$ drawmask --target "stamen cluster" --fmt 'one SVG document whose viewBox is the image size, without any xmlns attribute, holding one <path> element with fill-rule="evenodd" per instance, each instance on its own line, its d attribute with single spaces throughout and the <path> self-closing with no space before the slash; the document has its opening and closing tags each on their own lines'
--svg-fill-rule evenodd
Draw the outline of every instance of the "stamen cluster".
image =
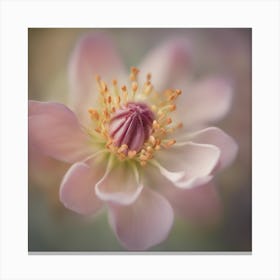
<svg viewBox="0 0 280 280">
<path fill-rule="evenodd" d="M 139 162 L 142 166 L 146 165 L 149 160 L 153 158 L 155 152 L 163 148 L 169 148 L 176 143 L 175 139 L 170 138 L 170 135 L 177 129 L 182 127 L 182 123 L 173 124 L 173 121 L 169 114 L 176 110 L 175 102 L 177 98 L 181 93 L 181 90 L 175 89 L 168 89 L 160 94 L 154 90 L 154 87 L 151 82 L 151 74 L 147 74 L 146 79 L 143 86 L 139 86 L 138 77 L 139 70 L 132 66 L 130 76 L 130 83 L 129 87 L 123 85 L 119 88 L 117 80 L 113 80 L 110 88 L 98 75 L 96 78 L 98 86 L 99 97 L 99 104 L 98 108 L 91 108 L 88 110 L 93 124 L 93 129 L 90 129 L 90 133 L 97 134 L 108 151 L 116 155 L 118 159 L 123 160 L 132 159 Z"/>
</svg>

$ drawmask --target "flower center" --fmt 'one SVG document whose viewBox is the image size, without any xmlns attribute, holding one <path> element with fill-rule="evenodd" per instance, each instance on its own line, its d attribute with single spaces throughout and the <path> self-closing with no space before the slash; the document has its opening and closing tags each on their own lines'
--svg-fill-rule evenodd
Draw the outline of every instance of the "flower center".
<svg viewBox="0 0 280 280">
<path fill-rule="evenodd" d="M 151 74 L 147 75 L 146 82 L 140 87 L 137 79 L 139 70 L 132 66 L 130 76 L 130 83 L 129 87 L 124 85 L 119 89 L 117 81 L 113 79 L 111 89 L 98 75 L 97 80 L 99 95 L 99 103 L 97 109 L 90 108 L 88 111 L 93 122 L 93 126 L 88 129 L 88 132 L 93 139 L 99 139 L 101 144 L 104 145 L 108 152 L 113 153 L 121 160 L 134 160 L 139 162 L 142 166 L 146 165 L 149 160 L 153 158 L 155 152 L 163 148 L 169 148 L 177 141 L 169 137 L 175 130 L 182 127 L 182 123 L 173 124 L 170 114 L 176 110 L 175 100 L 181 94 L 181 90 L 173 89 L 168 89 L 162 93 L 156 92 L 151 82 Z"/>
<path fill-rule="evenodd" d="M 128 102 L 125 107 L 121 108 L 111 117 L 109 127 L 109 134 L 113 141 L 114 145 L 121 147 L 122 145 L 126 145 L 128 150 L 136 151 L 136 153 L 140 151 L 144 144 L 148 139 L 152 132 L 152 125 L 155 118 L 153 113 L 146 104 L 138 102 Z"/>
</svg>

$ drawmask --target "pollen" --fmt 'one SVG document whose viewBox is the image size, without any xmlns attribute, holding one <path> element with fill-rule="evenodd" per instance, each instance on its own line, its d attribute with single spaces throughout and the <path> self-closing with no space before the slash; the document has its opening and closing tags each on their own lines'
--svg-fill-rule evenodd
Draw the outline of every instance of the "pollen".
<svg viewBox="0 0 280 280">
<path fill-rule="evenodd" d="M 129 77 L 129 83 L 119 85 L 118 81 L 114 78 L 109 85 L 98 75 L 96 77 L 98 96 L 98 107 L 87 109 L 92 123 L 88 129 L 89 133 L 92 137 L 97 137 L 108 152 L 115 155 L 121 161 L 129 160 L 138 162 L 143 168 L 153 158 L 156 152 L 162 149 L 168 149 L 175 145 L 176 140 L 171 138 L 171 134 L 182 127 L 182 123 L 176 123 L 171 115 L 176 109 L 176 100 L 183 92 L 179 89 L 168 89 L 161 93 L 156 91 L 152 83 L 152 76 L 150 72 L 146 76 L 146 81 L 141 85 L 138 80 L 139 70 L 135 67 L 131 67 L 131 71 Z"/>
</svg>

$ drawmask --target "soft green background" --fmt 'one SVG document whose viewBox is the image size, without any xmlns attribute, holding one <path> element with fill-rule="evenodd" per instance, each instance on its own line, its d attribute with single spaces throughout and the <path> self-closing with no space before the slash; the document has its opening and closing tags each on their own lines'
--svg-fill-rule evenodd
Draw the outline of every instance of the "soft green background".
<svg viewBox="0 0 280 280">
<path fill-rule="evenodd" d="M 150 249 L 150 251 L 251 251 L 251 101 L 251 29 L 102 29 L 113 38 L 127 66 L 138 65 L 144 55 L 152 48 L 171 36 L 184 36 L 192 42 L 194 47 L 194 72 L 197 78 L 214 73 L 222 73 L 232 78 L 235 88 L 232 109 L 225 119 L 217 125 L 236 139 L 239 145 L 239 153 L 235 163 L 216 178 L 218 190 L 221 196 L 224 209 L 222 219 L 217 222 L 202 223 L 177 217 L 171 232 L 167 240 L 159 245 Z M 29 251 L 123 251 L 107 222 L 106 209 L 102 211 L 95 217 L 88 218 L 82 217 L 64 208 L 58 200 L 58 191 L 61 178 L 69 166 L 65 164 L 50 159 L 29 157 L 29 206 L 28 213 Z M 52 100 L 66 102 L 68 92 L 67 69 L 71 52 L 79 37 L 89 29 L 41 29 L 31 28 L 28 33 L 28 69 L 29 99 L 48 101 Z"/>
</svg>

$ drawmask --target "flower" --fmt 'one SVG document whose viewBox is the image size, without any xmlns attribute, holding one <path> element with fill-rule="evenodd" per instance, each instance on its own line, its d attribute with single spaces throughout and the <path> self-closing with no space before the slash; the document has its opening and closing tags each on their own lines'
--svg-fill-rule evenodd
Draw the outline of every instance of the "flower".
<svg viewBox="0 0 280 280">
<path fill-rule="evenodd" d="M 139 68 L 132 67 L 128 76 L 121 60 L 109 38 L 102 34 L 88 34 L 81 39 L 74 50 L 69 67 L 72 110 L 61 103 L 29 101 L 29 135 L 34 145 L 50 157 L 73 164 L 62 180 L 60 188 L 60 199 L 66 208 L 84 215 L 94 214 L 106 204 L 108 210 L 110 223 L 117 237 L 123 246 L 130 250 L 145 250 L 165 240 L 173 224 L 173 209 L 170 203 L 175 192 L 182 197 L 188 190 L 209 184 L 216 173 L 232 163 L 237 153 L 237 146 L 234 140 L 219 128 L 206 126 L 211 122 L 219 120 L 226 114 L 230 107 L 232 91 L 227 81 L 219 77 L 210 77 L 188 88 L 190 62 L 189 45 L 185 40 L 179 38 L 168 41 L 147 56 Z"/>
</svg>

